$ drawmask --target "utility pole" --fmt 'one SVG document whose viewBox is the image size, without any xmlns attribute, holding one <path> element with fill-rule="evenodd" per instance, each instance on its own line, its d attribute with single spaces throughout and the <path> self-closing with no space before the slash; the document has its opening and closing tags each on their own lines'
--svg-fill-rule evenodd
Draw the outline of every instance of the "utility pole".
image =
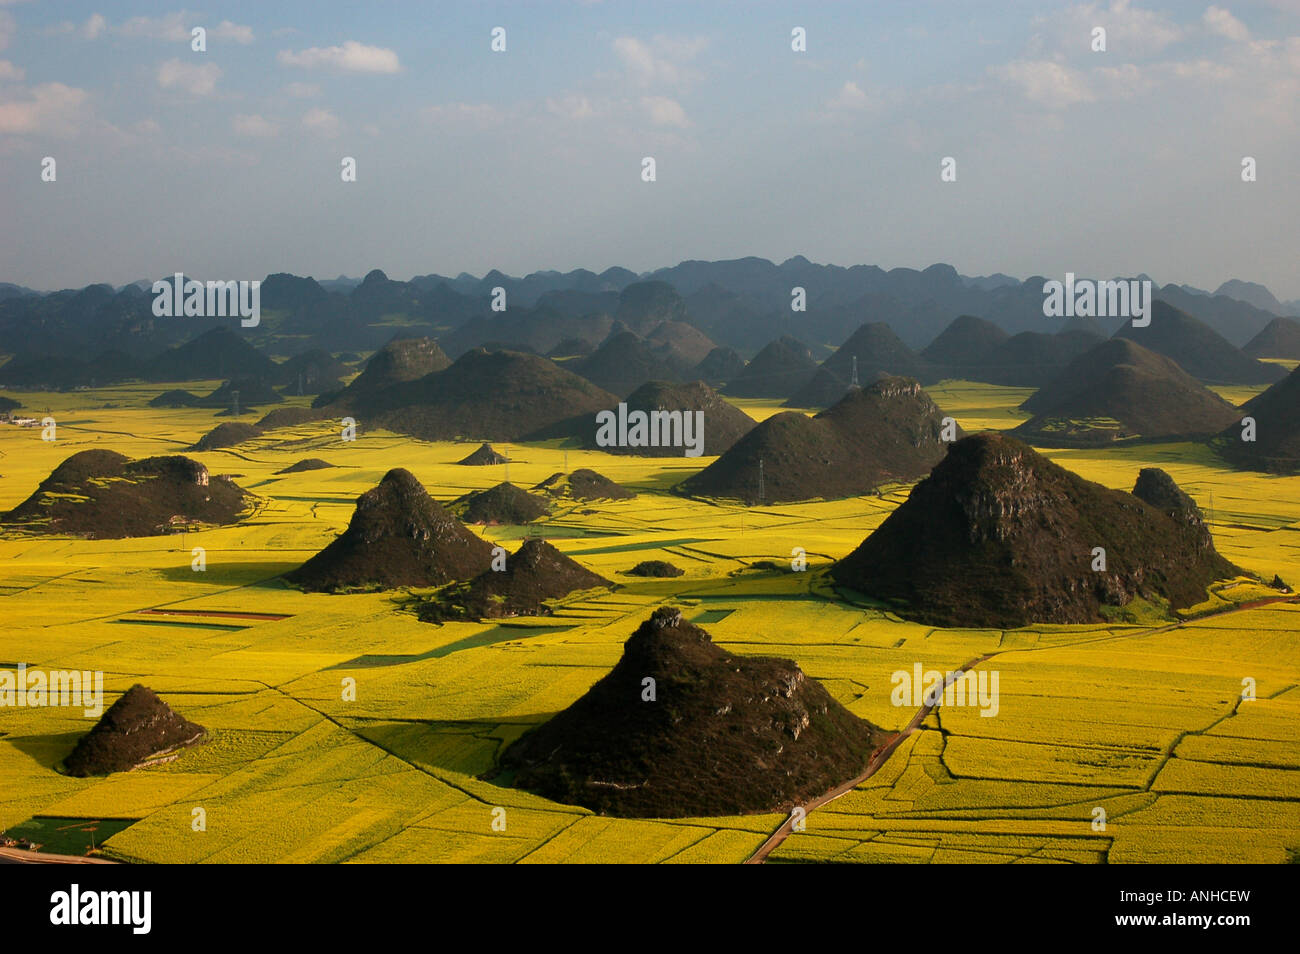
<svg viewBox="0 0 1300 954">
<path fill-rule="evenodd" d="M 764 463 L 763 459 L 760 459 L 759 464 L 759 500 L 760 504 L 765 502 L 764 469 Z"/>
<path fill-rule="evenodd" d="M 860 387 L 858 375 L 857 356 L 853 354 L 852 359 L 852 371 L 850 387 L 854 388 L 858 388 Z"/>
<path fill-rule="evenodd" d="M 234 390 L 230 393 L 232 394 L 233 410 L 233 416 L 236 417 L 240 416 L 240 411 L 239 398 L 240 394 L 239 390 Z"/>
</svg>

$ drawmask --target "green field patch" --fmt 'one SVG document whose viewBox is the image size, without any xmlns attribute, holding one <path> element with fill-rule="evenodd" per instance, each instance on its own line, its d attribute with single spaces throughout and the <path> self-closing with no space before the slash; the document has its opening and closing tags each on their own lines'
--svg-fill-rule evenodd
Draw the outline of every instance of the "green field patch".
<svg viewBox="0 0 1300 954">
<path fill-rule="evenodd" d="M 342 506 L 353 506 L 355 502 L 355 495 L 315 496 L 289 496 L 276 494 L 274 499 L 282 501 L 299 501 L 303 502 L 336 504 Z"/>
<path fill-rule="evenodd" d="M 736 611 L 733 609 L 715 609 L 713 610 L 705 610 L 692 617 L 689 621 L 697 625 L 715 623 L 725 619 Z"/>
<path fill-rule="evenodd" d="M 84 855 L 112 836 L 135 824 L 138 819 L 103 819 L 36 816 L 7 829 L 6 836 L 15 839 L 25 839 L 40 846 L 39 853 L 70 855 Z"/>
<path fill-rule="evenodd" d="M 672 538 L 665 540 L 656 540 L 637 543 L 632 543 L 615 546 L 568 551 L 568 556 L 588 555 L 661 549 L 669 547 L 708 542 L 713 542 L 715 538 Z"/>
<path fill-rule="evenodd" d="M 171 619 L 143 619 L 123 618 L 111 621 L 112 623 L 145 626 L 174 627 L 219 631 L 241 631 L 251 627 L 244 625 L 196 622 Z"/>
<path fill-rule="evenodd" d="M 255 621 L 279 621 L 291 618 L 291 614 L 226 610 L 149 608 L 136 611 L 138 615 L 173 617 L 189 617 L 243 619 Z"/>
<path fill-rule="evenodd" d="M 538 537 L 545 539 L 594 538 L 603 538 L 623 536 L 620 532 L 607 531 L 556 523 L 543 523 L 528 525 L 506 525 L 493 527 L 492 538 L 499 540 L 514 540 Z M 576 551 L 580 552 L 597 552 L 595 551 Z"/>
</svg>

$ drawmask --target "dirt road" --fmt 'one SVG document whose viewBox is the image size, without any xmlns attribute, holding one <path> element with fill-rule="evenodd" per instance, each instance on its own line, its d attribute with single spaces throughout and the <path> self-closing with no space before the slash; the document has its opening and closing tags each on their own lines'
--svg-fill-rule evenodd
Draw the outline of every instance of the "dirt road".
<svg viewBox="0 0 1300 954">
<path fill-rule="evenodd" d="M 906 726 L 873 752 L 863 773 L 803 806 L 806 815 L 852 790 L 869 778 L 882 766 L 902 742 L 910 736 L 933 710 L 943 696 L 937 693 L 936 701 L 919 708 Z M 745 863 L 750 864 L 759 864 L 792 833 L 794 820 L 791 816 L 771 835 Z M 964 673 L 996 654 L 986 654 L 969 661 L 946 676 L 944 685 L 945 689 Z"/>
</svg>

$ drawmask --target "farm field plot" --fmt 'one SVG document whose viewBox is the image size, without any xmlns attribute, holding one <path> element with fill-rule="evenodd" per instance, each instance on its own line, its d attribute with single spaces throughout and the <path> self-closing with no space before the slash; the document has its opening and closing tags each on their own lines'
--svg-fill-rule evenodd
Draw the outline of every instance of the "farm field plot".
<svg viewBox="0 0 1300 954">
<path fill-rule="evenodd" d="M 484 780 L 507 744 L 580 698 L 619 661 L 624 641 L 657 606 L 676 605 L 730 653 L 789 657 L 851 712 L 892 732 L 905 727 L 917 708 L 891 700 L 897 672 L 950 671 L 981 657 L 973 672 L 998 675 L 997 714 L 972 706 L 940 706 L 866 782 L 817 810 L 770 854 L 770 862 L 1285 862 L 1300 855 L 1300 605 L 1278 603 L 1158 625 L 1031 626 L 1016 630 L 937 628 L 903 620 L 883 606 L 835 592 L 825 573 L 908 497 L 908 485 L 857 498 L 747 508 L 678 496 L 670 488 L 714 459 L 636 458 L 547 444 L 493 444 L 511 463 L 480 468 L 456 465 L 478 443 L 422 442 L 364 428 L 354 443 L 341 440 L 336 421 L 276 430 L 224 451 L 186 451 L 214 422 L 210 409 L 154 410 L 146 401 L 172 385 L 131 385 L 88 391 L 16 395 L 60 422 L 57 441 L 42 441 L 37 430 L 0 425 L 0 510 L 20 504 L 62 460 L 81 449 L 110 448 L 132 457 L 186 453 L 258 495 L 258 508 L 239 525 L 144 538 L 102 541 L 8 533 L 0 537 L 0 667 L 103 672 L 105 705 L 139 682 L 210 735 L 168 762 L 105 778 L 72 778 L 57 769 L 92 723 L 79 709 L 0 707 L 0 829 L 54 830 L 45 820 L 103 822 L 96 848 L 107 858 L 140 862 L 522 862 L 742 863 L 782 824 L 779 815 L 668 819 L 611 818 Z M 417 620 L 410 590 L 337 595 L 302 592 L 280 579 L 346 528 L 356 499 L 394 466 L 407 467 L 439 502 L 504 481 L 529 488 L 556 472 L 588 467 L 638 493 L 634 500 L 561 501 L 534 525 L 470 527 L 510 550 L 534 534 L 618 586 L 560 600 L 552 616 L 432 625 Z M 1203 446 L 1179 443 L 1044 452 L 1051 460 L 1105 486 L 1130 490 L 1141 467 L 1160 466 L 1201 506 L 1223 556 L 1264 579 L 1300 583 L 1300 479 L 1232 471 Z M 1027 390 L 946 380 L 929 393 L 968 430 L 1014 428 Z M 649 580 L 624 573 L 641 560 L 670 560 L 683 576 Z M 304 457 L 325 457 L 333 468 L 286 475 L 275 472 Z M 1213 605 L 1229 609 L 1258 591 L 1226 586 Z M 777 401 L 733 401 L 757 420 L 778 412 Z M 194 547 L 205 550 L 206 570 L 192 570 Z"/>
</svg>

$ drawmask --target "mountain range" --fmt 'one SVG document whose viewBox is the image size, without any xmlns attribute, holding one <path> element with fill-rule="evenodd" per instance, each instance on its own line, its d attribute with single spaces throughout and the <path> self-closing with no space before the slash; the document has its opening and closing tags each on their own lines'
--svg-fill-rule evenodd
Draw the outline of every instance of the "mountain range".
<svg viewBox="0 0 1300 954">
<path fill-rule="evenodd" d="M 41 294 L 15 284 L 0 284 L 0 339 L 13 357 L 5 367 L 22 373 L 20 386 L 77 386 L 135 377 L 168 350 L 216 328 L 233 328 L 267 356 L 290 357 L 311 350 L 369 352 L 398 335 L 435 337 L 450 359 L 484 344 L 546 354 L 563 341 L 585 340 L 595 349 L 619 326 L 646 340 L 665 321 L 691 358 L 677 372 L 684 378 L 715 344 L 751 357 L 783 334 L 800 339 L 819 361 L 866 323 L 886 323 L 908 349 L 923 349 L 960 314 L 985 318 L 1009 334 L 1059 331 L 1066 320 L 1044 318 L 1041 275 L 1018 281 L 1004 275 L 970 278 L 941 263 L 923 269 L 820 265 L 798 255 L 778 264 L 756 257 L 724 261 L 688 261 L 640 275 L 627 269 L 543 271 L 516 278 L 495 270 L 481 277 L 424 275 L 397 282 L 377 268 L 358 281 L 342 278 L 324 281 L 282 273 L 266 275 L 261 288 L 261 320 L 256 328 L 241 329 L 229 318 L 156 318 L 148 280 L 115 288 L 105 283 Z M 1280 302 L 1264 286 L 1232 279 L 1211 293 L 1170 283 L 1154 290 L 1156 299 L 1196 317 L 1237 348 L 1247 344 L 1280 315 L 1300 314 L 1300 302 Z M 807 310 L 791 311 L 793 295 L 802 287 Z M 505 311 L 493 311 L 494 289 L 504 290 Z M 1118 329 L 1115 319 L 1097 319 L 1103 335 Z"/>
</svg>

